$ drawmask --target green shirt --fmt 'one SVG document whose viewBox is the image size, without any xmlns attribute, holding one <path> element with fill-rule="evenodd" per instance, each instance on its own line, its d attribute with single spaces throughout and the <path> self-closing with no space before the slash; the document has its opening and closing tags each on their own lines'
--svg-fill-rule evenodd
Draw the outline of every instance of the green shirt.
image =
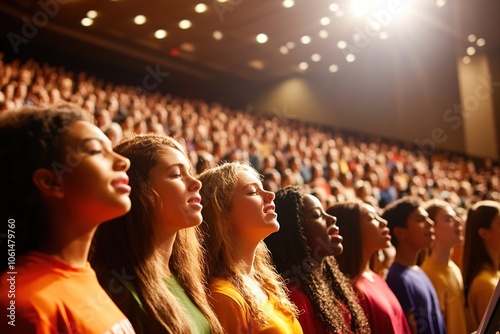
<svg viewBox="0 0 500 334">
<path fill-rule="evenodd" d="M 210 334 L 211 330 L 209 322 L 205 316 L 201 311 L 191 300 L 180 285 L 175 277 L 165 278 L 168 287 L 171 292 L 176 296 L 183 307 L 185 314 L 189 321 L 193 333 L 206 334 Z"/>
</svg>

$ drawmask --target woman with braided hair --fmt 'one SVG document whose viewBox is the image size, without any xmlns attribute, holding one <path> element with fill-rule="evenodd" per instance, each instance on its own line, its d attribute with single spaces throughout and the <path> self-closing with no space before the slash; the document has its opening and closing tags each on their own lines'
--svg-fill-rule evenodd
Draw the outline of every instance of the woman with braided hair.
<svg viewBox="0 0 500 334">
<path fill-rule="evenodd" d="M 336 218 L 326 213 L 318 199 L 312 195 L 307 194 L 298 187 L 287 187 L 278 191 L 275 199 L 276 211 L 281 226 L 279 231 L 267 237 L 265 242 L 270 250 L 278 271 L 286 281 L 291 293 L 290 298 L 296 305 L 300 312 L 299 317 L 304 333 L 370 333 L 368 321 L 356 299 L 352 286 L 340 271 L 333 255 L 343 252 L 342 238 L 338 233 L 338 229 L 335 225 Z"/>
</svg>

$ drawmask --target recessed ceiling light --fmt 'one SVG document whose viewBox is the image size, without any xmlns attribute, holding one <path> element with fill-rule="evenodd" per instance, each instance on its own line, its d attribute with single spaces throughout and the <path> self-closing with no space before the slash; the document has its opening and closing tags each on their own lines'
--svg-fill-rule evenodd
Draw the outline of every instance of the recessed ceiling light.
<svg viewBox="0 0 500 334">
<path fill-rule="evenodd" d="M 287 54 L 289 53 L 289 49 L 285 46 L 281 46 L 280 48 L 280 52 L 283 54 Z"/>
<path fill-rule="evenodd" d="M 203 3 L 200 3 L 195 6 L 195 11 L 198 13 L 203 13 L 207 11 L 207 5 Z"/>
<path fill-rule="evenodd" d="M 321 56 L 318 54 L 314 54 L 311 56 L 311 60 L 315 62 L 319 62 L 321 60 Z"/>
<path fill-rule="evenodd" d="M 468 56 L 464 56 L 462 60 L 464 64 L 469 64 L 471 62 L 471 58 Z"/>
<path fill-rule="evenodd" d="M 251 60 L 253 61 L 249 61 L 248 66 L 258 70 L 262 70 L 264 67 L 264 63 L 260 60 Z"/>
<path fill-rule="evenodd" d="M 284 0 L 282 3 L 283 7 L 285 8 L 289 8 L 293 7 L 295 3 L 294 0 Z"/>
<path fill-rule="evenodd" d="M 288 49 L 293 49 L 295 47 L 295 43 L 293 42 L 288 42 L 286 45 Z"/>
<path fill-rule="evenodd" d="M 319 37 L 323 39 L 327 38 L 329 35 L 327 31 L 325 30 L 320 30 L 319 33 Z"/>
<path fill-rule="evenodd" d="M 346 61 L 350 63 L 355 61 L 356 58 L 355 55 L 350 53 L 351 54 L 347 54 L 346 57 Z"/>
<path fill-rule="evenodd" d="M 268 40 L 268 36 L 266 34 L 260 33 L 262 34 L 258 34 L 256 37 L 257 42 L 262 44 L 267 42 Z"/>
<path fill-rule="evenodd" d="M 341 40 L 337 43 L 337 47 L 340 49 L 345 49 L 347 47 L 347 43 L 345 41 Z"/>
<path fill-rule="evenodd" d="M 437 0 L 436 3 L 437 7 L 441 7 L 440 8 L 445 6 L 446 5 L 446 1 L 444 0 Z"/>
<path fill-rule="evenodd" d="M 83 26 L 87 26 L 86 27 L 91 25 L 93 24 L 93 20 L 91 18 L 85 17 L 87 18 L 83 18 L 81 21 L 81 23 Z"/>
<path fill-rule="evenodd" d="M 335 12 L 339 10 L 340 8 L 338 4 L 336 3 L 331 3 L 329 6 L 329 10 L 333 12 Z"/>
<path fill-rule="evenodd" d="M 195 51 L 195 47 L 193 43 L 189 43 L 185 42 L 187 43 L 182 43 L 180 47 L 181 50 L 191 53 Z"/>
<path fill-rule="evenodd" d="M 308 63 L 306 62 L 301 62 L 299 65 L 299 69 L 304 71 L 305 70 L 308 68 Z"/>
<path fill-rule="evenodd" d="M 217 30 L 213 32 L 213 36 L 215 40 L 221 40 L 223 38 L 223 34 L 219 31 Z"/>
<path fill-rule="evenodd" d="M 467 38 L 469 42 L 473 43 L 474 42 L 475 42 L 477 38 L 476 35 L 472 34 L 469 34 Z"/>
<path fill-rule="evenodd" d="M 228 1 L 229 0 L 217 0 L 217 2 L 222 3 L 224 3 Z"/>
<path fill-rule="evenodd" d="M 179 21 L 179 27 L 182 29 L 189 29 L 192 25 L 191 21 L 186 19 Z"/>
<path fill-rule="evenodd" d="M 330 72 L 335 73 L 339 70 L 339 68 L 336 64 L 332 64 L 331 66 L 330 64 L 329 70 Z"/>
<path fill-rule="evenodd" d="M 384 40 L 388 38 L 389 36 L 387 32 L 386 31 L 382 31 L 381 33 L 380 31 L 379 38 L 383 40 Z"/>
<path fill-rule="evenodd" d="M 329 17 L 322 17 L 320 20 L 320 24 L 324 26 L 329 25 L 331 21 Z"/>
<path fill-rule="evenodd" d="M 143 15 L 137 15 L 134 19 L 134 23 L 138 25 L 140 25 L 144 24 L 147 20 L 145 16 Z"/>
<path fill-rule="evenodd" d="M 93 10 L 91 10 L 87 12 L 87 17 L 93 19 L 95 19 L 98 15 L 97 11 Z"/>
<path fill-rule="evenodd" d="M 471 56 L 475 54 L 476 53 L 476 49 L 474 47 L 470 46 L 471 47 L 468 47 L 466 51 L 467 55 Z"/>
<path fill-rule="evenodd" d="M 167 31 L 162 29 L 158 29 L 160 30 L 155 31 L 154 36 L 158 39 L 162 39 L 166 37 L 167 35 Z"/>
<path fill-rule="evenodd" d="M 479 38 L 478 40 L 477 38 L 476 44 L 480 47 L 484 46 L 486 44 L 485 39 L 481 38 Z"/>
<path fill-rule="evenodd" d="M 309 44 L 311 41 L 311 40 L 310 36 L 306 35 L 305 35 L 301 37 L 301 43 L 307 45 L 305 44 Z"/>
</svg>

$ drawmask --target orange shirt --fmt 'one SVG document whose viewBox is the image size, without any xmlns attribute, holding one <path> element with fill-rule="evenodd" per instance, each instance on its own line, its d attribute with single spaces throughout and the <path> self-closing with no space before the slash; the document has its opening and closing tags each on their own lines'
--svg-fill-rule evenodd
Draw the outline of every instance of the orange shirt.
<svg viewBox="0 0 500 334">
<path fill-rule="evenodd" d="M 14 269 L 3 272 L 0 277 L 0 308 L 3 312 L 0 322 L 0 333 L 19 333 L 26 334 L 35 333 L 40 334 L 44 333 L 57 334 L 61 333 L 74 334 L 98 333 L 115 334 L 135 334 L 134 330 L 128 320 L 113 302 L 99 284 L 94 271 L 88 263 L 86 268 L 75 268 L 66 263 L 48 255 L 31 252 L 18 258 Z"/>
</svg>

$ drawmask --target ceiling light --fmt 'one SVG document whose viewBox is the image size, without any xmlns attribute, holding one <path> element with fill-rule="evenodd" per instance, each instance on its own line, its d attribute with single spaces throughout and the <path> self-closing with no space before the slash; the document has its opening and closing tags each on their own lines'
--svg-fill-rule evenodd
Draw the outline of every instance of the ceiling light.
<svg viewBox="0 0 500 334">
<path fill-rule="evenodd" d="M 335 64 L 333 64 L 329 66 L 329 71 L 333 73 L 336 73 L 339 69 L 339 67 Z"/>
<path fill-rule="evenodd" d="M 476 53 L 476 49 L 474 47 L 470 46 L 471 47 L 468 47 L 466 51 L 467 55 L 471 56 L 475 54 Z"/>
<path fill-rule="evenodd" d="M 339 10 L 340 8 L 338 4 L 336 3 L 331 3 L 329 6 L 329 10 L 333 12 L 335 12 Z"/>
<path fill-rule="evenodd" d="M 258 34 L 256 37 L 257 42 L 262 44 L 267 42 L 268 40 L 268 36 L 266 34 L 260 33 L 262 34 Z"/>
<path fill-rule="evenodd" d="M 321 56 L 318 54 L 314 54 L 311 56 L 311 60 L 315 62 L 319 62 L 321 60 Z"/>
<path fill-rule="evenodd" d="M 134 23 L 138 25 L 141 25 L 145 23 L 147 19 L 146 18 L 144 15 L 137 15 L 134 19 Z"/>
<path fill-rule="evenodd" d="M 284 0 L 282 3 L 283 7 L 285 8 L 289 8 L 293 7 L 295 3 L 294 0 Z"/>
<path fill-rule="evenodd" d="M 179 22 L 179 27 L 182 29 L 189 29 L 192 25 L 191 21 L 189 20 L 184 19 Z"/>
<path fill-rule="evenodd" d="M 350 63 L 355 61 L 356 58 L 355 55 L 350 53 L 351 54 L 347 54 L 346 57 L 346 61 Z"/>
<path fill-rule="evenodd" d="M 386 31 L 382 31 L 381 33 L 380 31 L 379 38 L 383 40 L 388 39 L 389 36 L 387 32 Z"/>
<path fill-rule="evenodd" d="M 308 68 L 308 63 L 306 62 L 301 62 L 299 65 L 299 69 L 304 71 L 305 70 Z"/>
<path fill-rule="evenodd" d="M 301 43 L 307 45 L 305 44 L 309 44 L 311 41 L 311 40 L 310 36 L 306 35 L 305 35 L 301 37 Z"/>
<path fill-rule="evenodd" d="M 187 43 L 182 43 L 180 47 L 181 50 L 191 53 L 195 51 L 195 47 L 194 44 L 185 42 Z"/>
<path fill-rule="evenodd" d="M 93 24 L 93 20 L 91 18 L 85 17 L 87 18 L 83 18 L 81 21 L 81 23 L 83 26 L 87 26 L 86 27 L 91 25 Z"/>
<path fill-rule="evenodd" d="M 471 62 L 471 58 L 468 56 L 464 56 L 462 60 L 464 64 L 469 64 Z"/>
<path fill-rule="evenodd" d="M 286 54 L 290 53 L 289 52 L 289 49 L 285 46 L 281 46 L 280 48 L 280 52 L 285 55 Z"/>
<path fill-rule="evenodd" d="M 319 37 L 323 39 L 326 39 L 329 35 L 327 31 L 325 30 L 320 30 L 319 33 Z"/>
<path fill-rule="evenodd" d="M 286 45 L 288 49 L 293 49 L 295 47 L 295 43 L 293 42 L 288 42 Z"/>
<path fill-rule="evenodd" d="M 370 9 L 370 5 L 368 1 L 366 0 L 355 0 L 357 1 L 352 1 L 351 5 L 351 9 L 354 14 L 360 16 L 366 14 Z"/>
<path fill-rule="evenodd" d="M 260 60 L 253 60 L 248 63 L 248 66 L 258 70 L 262 70 L 264 67 L 264 63 Z"/>
<path fill-rule="evenodd" d="M 485 39 L 481 38 L 479 38 L 478 40 L 477 38 L 476 44 L 480 47 L 484 46 L 486 44 Z"/>
<path fill-rule="evenodd" d="M 337 47 L 340 49 L 345 49 L 347 47 L 347 43 L 345 41 L 341 40 L 337 43 Z"/>
<path fill-rule="evenodd" d="M 229 0 L 217 0 L 217 2 L 222 3 L 224 3 L 228 1 Z"/>
<path fill-rule="evenodd" d="M 91 10 L 87 12 L 87 17 L 91 19 L 95 19 L 98 15 L 97 11 L 93 10 Z"/>
<path fill-rule="evenodd" d="M 199 13 L 203 13 L 207 11 L 207 5 L 203 3 L 200 3 L 195 6 L 195 12 Z"/>
<path fill-rule="evenodd" d="M 223 34 L 219 31 L 217 30 L 213 32 L 213 36 L 215 40 L 221 40 L 223 38 Z"/>
<path fill-rule="evenodd" d="M 446 2 L 445 0 L 437 0 L 436 3 L 437 7 L 441 7 L 440 8 L 445 6 Z"/>
<path fill-rule="evenodd" d="M 162 39 L 166 37 L 167 35 L 167 34 L 166 30 L 160 29 L 156 31 L 155 30 L 154 37 L 158 39 Z"/>
<path fill-rule="evenodd" d="M 374 21 L 370 21 L 368 25 L 370 29 L 374 30 L 372 31 L 377 31 L 381 29 L 381 26 L 378 22 Z"/>
<path fill-rule="evenodd" d="M 476 35 L 472 34 L 469 34 L 467 38 L 469 42 L 473 43 L 474 42 L 475 42 L 477 38 Z"/>
<path fill-rule="evenodd" d="M 335 16 L 339 18 L 344 16 L 344 11 L 341 9 L 339 9 L 339 10 L 335 12 Z"/>
<path fill-rule="evenodd" d="M 332 22 L 331 21 L 329 17 L 322 17 L 320 20 L 320 24 L 324 26 L 328 25 Z"/>
</svg>

